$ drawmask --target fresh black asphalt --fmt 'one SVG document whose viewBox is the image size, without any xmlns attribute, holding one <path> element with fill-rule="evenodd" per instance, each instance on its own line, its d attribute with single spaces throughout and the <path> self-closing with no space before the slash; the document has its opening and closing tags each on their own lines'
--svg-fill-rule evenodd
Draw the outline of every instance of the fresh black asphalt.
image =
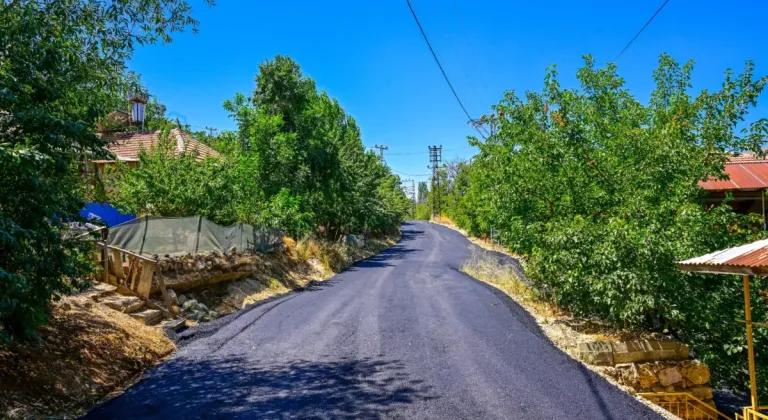
<svg viewBox="0 0 768 420">
<path fill-rule="evenodd" d="M 657 419 L 661 417 L 552 346 L 526 311 L 494 289 L 458 271 L 474 246 L 456 231 L 424 222 L 404 223 L 402 242 L 380 254 L 359 263 L 330 280 L 243 311 L 201 331 L 207 331 L 181 348 L 173 359 L 152 370 L 147 377 L 121 395 L 86 414 L 88 419 L 271 418 L 354 419 L 380 418 L 435 419 Z"/>
</svg>

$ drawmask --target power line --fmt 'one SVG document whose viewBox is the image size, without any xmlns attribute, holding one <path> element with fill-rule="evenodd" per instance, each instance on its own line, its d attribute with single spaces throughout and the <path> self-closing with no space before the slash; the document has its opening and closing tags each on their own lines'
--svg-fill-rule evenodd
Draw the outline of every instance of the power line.
<svg viewBox="0 0 768 420">
<path fill-rule="evenodd" d="M 486 140 L 486 136 L 474 124 L 475 120 L 471 117 L 455 90 L 441 64 L 425 32 L 422 27 L 414 10 L 411 5 L 410 0 L 406 0 L 408 6 L 421 33 L 431 53 L 454 96 L 463 111 L 478 133 Z"/>
<path fill-rule="evenodd" d="M 391 156 L 394 155 L 421 155 L 430 153 L 427 151 L 428 152 L 420 151 L 422 152 L 401 152 L 389 153 L 387 154 Z M 472 149 L 475 147 L 473 146 L 467 146 L 463 147 L 449 149 L 445 149 L 442 151 L 447 152 L 461 150 Z"/>
<path fill-rule="evenodd" d="M 427 177 L 432 175 L 430 174 L 410 174 L 397 171 L 393 169 L 391 169 L 392 171 L 400 175 L 416 177 Z"/>
<path fill-rule="evenodd" d="M 621 56 L 632 44 L 653 20 L 661 11 L 667 4 L 671 0 L 665 0 L 663 4 L 662 4 L 645 24 L 629 42 L 621 51 L 616 57 L 613 61 L 617 61 Z"/>
</svg>

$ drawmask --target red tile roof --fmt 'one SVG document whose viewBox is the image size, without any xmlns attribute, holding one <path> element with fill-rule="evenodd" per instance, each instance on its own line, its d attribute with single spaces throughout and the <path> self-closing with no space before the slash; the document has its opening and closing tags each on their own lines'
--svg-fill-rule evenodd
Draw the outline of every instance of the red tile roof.
<svg viewBox="0 0 768 420">
<path fill-rule="evenodd" d="M 103 138 L 107 143 L 106 148 L 115 155 L 115 160 L 124 161 L 138 161 L 140 151 L 149 149 L 159 144 L 160 138 L 160 131 L 138 131 L 136 132 L 124 132 L 104 134 Z M 192 152 L 197 149 L 197 155 L 196 160 L 201 161 L 208 157 L 220 157 L 219 153 L 208 146 L 199 142 L 190 135 L 177 128 L 170 130 L 168 137 L 169 141 L 175 142 L 174 156 L 179 156 L 183 151 Z"/>
<path fill-rule="evenodd" d="M 729 178 L 728 180 L 718 180 L 712 179 L 705 181 L 700 181 L 699 186 L 708 191 L 724 191 L 745 190 L 768 189 L 768 160 L 761 158 L 750 153 L 745 153 L 738 156 L 731 156 L 725 166 L 725 172 Z"/>
</svg>

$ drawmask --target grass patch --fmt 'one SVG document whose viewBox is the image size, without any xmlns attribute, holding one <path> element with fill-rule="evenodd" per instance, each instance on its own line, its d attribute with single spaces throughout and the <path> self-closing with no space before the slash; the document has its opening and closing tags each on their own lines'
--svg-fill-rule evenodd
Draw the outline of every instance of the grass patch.
<svg viewBox="0 0 768 420">
<path fill-rule="evenodd" d="M 530 302 L 538 301 L 535 291 L 523 282 L 520 278 L 515 268 L 510 264 L 501 264 L 498 259 L 485 252 L 473 250 L 472 254 L 468 260 L 462 265 L 461 270 L 466 273 L 475 278 L 495 286 L 507 294 L 516 298 L 521 298 Z"/>
</svg>

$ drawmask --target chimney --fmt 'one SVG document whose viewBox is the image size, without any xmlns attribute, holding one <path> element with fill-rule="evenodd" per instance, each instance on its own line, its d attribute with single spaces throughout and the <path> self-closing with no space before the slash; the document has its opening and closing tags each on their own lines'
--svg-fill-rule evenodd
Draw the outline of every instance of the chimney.
<svg viewBox="0 0 768 420">
<path fill-rule="evenodd" d="M 146 96 L 140 93 L 131 92 L 129 95 L 129 101 L 131 104 L 131 123 L 141 124 L 142 130 L 144 129 L 145 111 L 145 106 L 148 101 Z"/>
</svg>

